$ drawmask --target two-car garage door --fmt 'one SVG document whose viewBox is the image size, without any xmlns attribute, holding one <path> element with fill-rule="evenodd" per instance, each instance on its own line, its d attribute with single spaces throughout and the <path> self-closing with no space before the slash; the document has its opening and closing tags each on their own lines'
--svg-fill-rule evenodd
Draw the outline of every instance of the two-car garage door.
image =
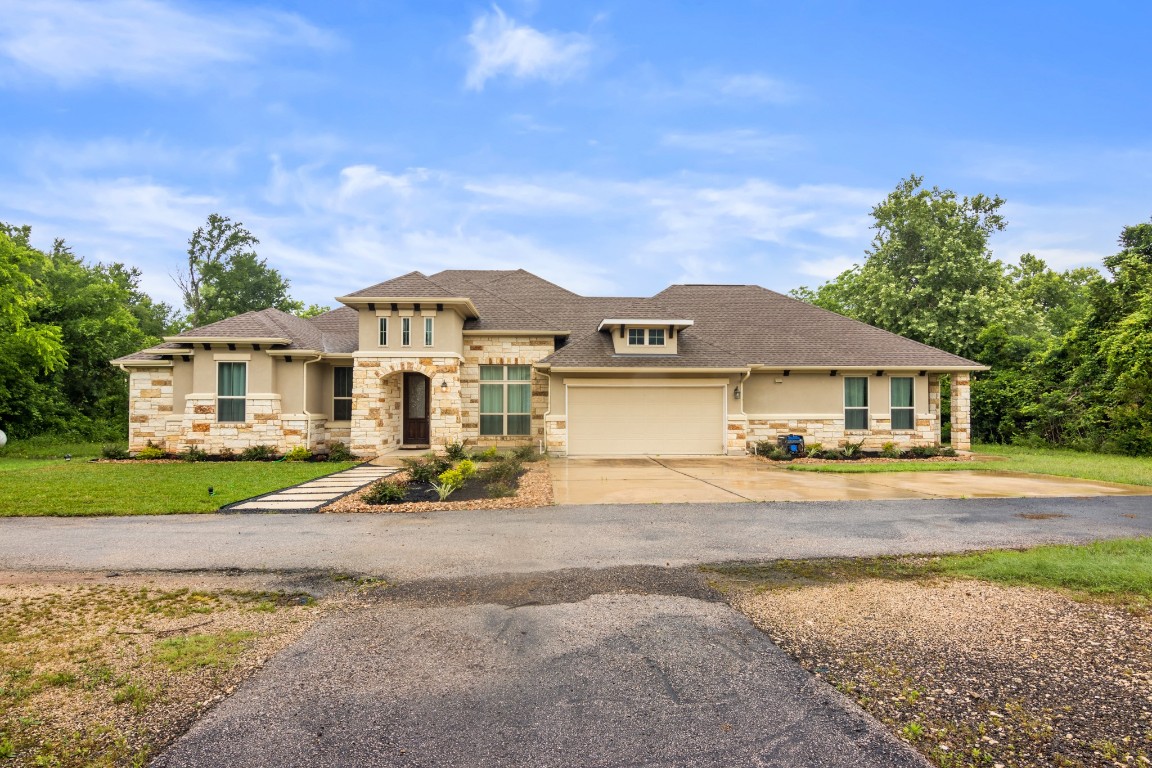
<svg viewBox="0 0 1152 768">
<path fill-rule="evenodd" d="M 726 389 L 725 385 L 683 386 L 570 386 L 567 393 L 568 455 L 692 455 L 725 453 Z"/>
</svg>

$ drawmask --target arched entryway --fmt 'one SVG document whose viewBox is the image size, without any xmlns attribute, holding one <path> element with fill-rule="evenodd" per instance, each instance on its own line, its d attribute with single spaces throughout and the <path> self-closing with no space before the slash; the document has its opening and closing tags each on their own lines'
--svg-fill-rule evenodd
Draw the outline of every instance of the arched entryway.
<svg viewBox="0 0 1152 768">
<path fill-rule="evenodd" d="M 428 447 L 430 443 L 429 421 L 430 389 L 430 379 L 420 372 L 404 372 L 403 377 L 402 397 L 403 401 L 402 426 L 402 444 L 406 447 Z"/>
</svg>

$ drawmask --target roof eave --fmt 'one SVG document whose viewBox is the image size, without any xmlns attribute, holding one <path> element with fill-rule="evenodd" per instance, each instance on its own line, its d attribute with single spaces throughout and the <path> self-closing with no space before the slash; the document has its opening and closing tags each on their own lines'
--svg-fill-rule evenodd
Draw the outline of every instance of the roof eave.
<svg viewBox="0 0 1152 768">
<path fill-rule="evenodd" d="M 174 343 L 224 343 L 235 344 L 239 343 L 248 344 L 291 344 L 293 340 L 285 337 L 254 337 L 232 336 L 170 336 L 162 338 L 165 342 Z"/>
<path fill-rule="evenodd" d="M 365 307 L 369 304 L 439 304 L 465 307 L 471 318 L 480 319 L 479 312 L 470 298 L 464 297 L 397 296 L 339 296 L 334 299 L 352 308 Z"/>
<path fill-rule="evenodd" d="M 878 363 L 867 365 L 838 365 L 834 364 L 818 365 L 792 365 L 785 363 L 778 364 L 751 364 L 750 368 L 754 371 L 774 371 L 779 370 L 802 371 L 874 371 L 878 370 L 891 371 L 924 371 L 936 373 L 949 373 L 959 371 L 970 371 L 975 372 L 992 370 L 989 366 L 974 364 L 946 365 L 927 365 L 905 364 L 892 365 L 883 363 Z"/>
<path fill-rule="evenodd" d="M 617 366 L 606 367 L 586 366 L 554 366 L 547 364 L 537 363 L 533 367 L 564 373 L 634 373 L 638 372 L 647 373 L 746 373 L 750 371 L 749 367 L 732 367 L 722 366 L 718 367 L 700 366 Z"/>
<path fill-rule="evenodd" d="M 464 336 L 567 336 L 571 335 L 571 330 L 565 330 L 531 329 L 524 330 L 496 329 L 469 329 L 462 332 Z"/>
</svg>

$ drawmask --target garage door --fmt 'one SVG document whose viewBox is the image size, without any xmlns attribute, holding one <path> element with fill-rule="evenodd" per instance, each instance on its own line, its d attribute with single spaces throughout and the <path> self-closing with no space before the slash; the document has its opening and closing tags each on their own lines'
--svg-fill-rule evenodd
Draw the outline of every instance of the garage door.
<svg viewBox="0 0 1152 768">
<path fill-rule="evenodd" d="M 651 455 L 724 454 L 726 388 L 721 386 L 643 387 L 596 387 L 568 387 L 568 455 Z"/>
</svg>

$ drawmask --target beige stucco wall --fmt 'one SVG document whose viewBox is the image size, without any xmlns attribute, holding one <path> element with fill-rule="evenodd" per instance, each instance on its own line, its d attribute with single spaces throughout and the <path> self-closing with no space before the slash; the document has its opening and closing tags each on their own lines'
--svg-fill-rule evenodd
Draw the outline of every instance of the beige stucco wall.
<svg viewBox="0 0 1152 768">
<path fill-rule="evenodd" d="M 842 416 L 844 407 L 844 377 L 864 375 L 869 379 L 869 415 L 888 415 L 890 408 L 890 378 L 898 376 L 913 377 L 914 405 L 918 412 L 928 410 L 928 376 L 920 376 L 915 372 L 886 372 L 884 376 L 876 376 L 872 373 L 845 373 L 831 376 L 826 372 L 793 372 L 787 377 L 780 372 L 754 372 L 745 385 L 744 410 L 750 414 Z"/>
<path fill-rule="evenodd" d="M 396 312 L 381 306 L 377 310 L 359 309 L 359 351 L 364 352 L 389 352 L 400 354 L 420 356 L 450 354 L 460 355 L 463 351 L 462 334 L 464 319 L 454 308 L 448 307 L 441 311 L 435 310 L 435 303 L 416 311 L 410 306 L 401 306 Z M 411 342 L 409 346 L 402 346 L 401 316 L 409 316 L 412 321 Z M 387 346 L 379 346 L 378 317 L 387 317 L 389 325 Z M 433 316 L 433 346 L 425 347 L 423 320 L 425 316 Z"/>
</svg>

